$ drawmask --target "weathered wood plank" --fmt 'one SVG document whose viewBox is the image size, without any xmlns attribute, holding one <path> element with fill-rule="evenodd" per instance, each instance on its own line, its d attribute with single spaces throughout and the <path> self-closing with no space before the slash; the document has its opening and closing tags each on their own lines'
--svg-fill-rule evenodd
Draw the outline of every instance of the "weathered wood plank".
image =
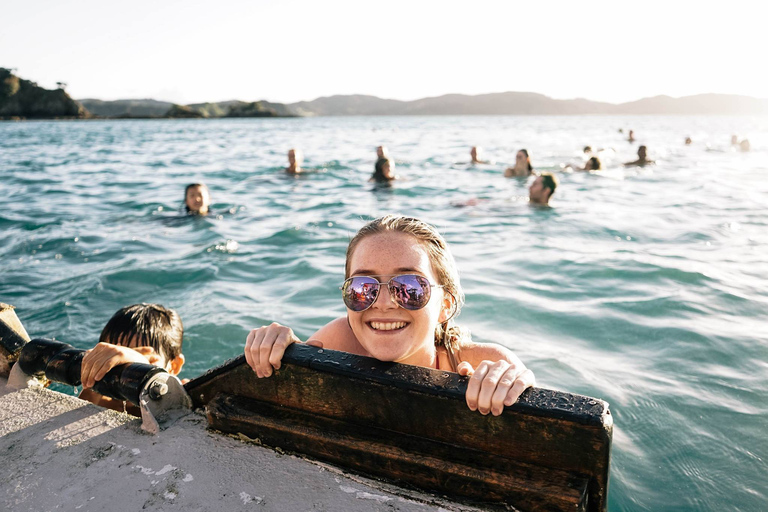
<svg viewBox="0 0 768 512">
<path fill-rule="evenodd" d="M 468 410 L 464 400 L 466 379 L 454 373 L 392 363 L 304 345 L 293 345 L 287 350 L 281 369 L 268 379 L 257 379 L 242 357 L 236 358 L 192 381 L 186 387 L 196 406 L 206 405 L 219 394 L 243 397 L 317 416 L 315 420 L 320 425 L 326 418 L 343 422 L 352 434 L 359 429 L 377 429 L 422 440 L 426 449 L 434 449 L 436 442 L 455 448 L 438 456 L 447 462 L 470 465 L 474 462 L 461 454 L 490 454 L 509 462 L 588 479 L 587 510 L 605 510 L 609 468 L 612 419 L 606 403 L 592 398 L 536 388 L 526 391 L 518 402 L 498 417 L 484 416 Z M 227 422 L 223 416 L 217 420 L 220 426 Z"/>
<path fill-rule="evenodd" d="M 349 423 L 245 398 L 220 394 L 207 405 L 208 422 L 212 428 L 232 433 L 243 433 L 267 445 L 302 453 L 372 475 L 383 476 L 401 485 L 417 486 L 437 492 L 484 502 L 503 502 L 525 511 L 586 511 L 588 478 L 554 470 L 546 470 L 475 450 L 463 450 L 453 446 L 372 427 L 363 428 Z M 453 462 L 458 449 L 461 462 Z"/>
</svg>

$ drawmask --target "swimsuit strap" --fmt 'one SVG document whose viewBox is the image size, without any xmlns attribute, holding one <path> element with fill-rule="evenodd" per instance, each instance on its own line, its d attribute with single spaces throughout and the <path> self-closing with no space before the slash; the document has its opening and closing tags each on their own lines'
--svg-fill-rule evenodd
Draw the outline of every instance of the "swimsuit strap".
<svg viewBox="0 0 768 512">
<path fill-rule="evenodd" d="M 447 353 L 452 371 L 457 373 L 458 362 L 455 354 L 451 351 L 446 349 L 446 353 Z M 436 369 L 439 370 L 440 366 L 439 359 L 440 361 L 439 353 L 436 353 Z"/>
<path fill-rule="evenodd" d="M 447 350 L 447 351 L 452 368 L 452 372 L 457 372 L 458 362 L 456 357 L 453 351 L 451 350 Z"/>
</svg>

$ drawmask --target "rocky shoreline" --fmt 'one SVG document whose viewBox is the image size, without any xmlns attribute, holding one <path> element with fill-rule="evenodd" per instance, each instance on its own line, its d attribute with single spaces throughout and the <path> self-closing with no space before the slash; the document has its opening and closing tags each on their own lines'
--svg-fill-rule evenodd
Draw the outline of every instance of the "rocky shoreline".
<svg viewBox="0 0 768 512">
<path fill-rule="evenodd" d="M 20 78 L 10 69 L 0 68 L 0 120 L 13 121 L 31 120 L 114 119 L 172 119 L 297 117 L 283 105 L 263 101 L 251 102 L 235 101 L 187 105 L 181 105 L 150 100 L 123 100 L 115 102 L 106 102 L 99 100 L 89 100 L 75 101 L 65 90 L 66 84 L 59 82 L 59 88 L 52 90 L 43 88 L 34 82 Z"/>
</svg>

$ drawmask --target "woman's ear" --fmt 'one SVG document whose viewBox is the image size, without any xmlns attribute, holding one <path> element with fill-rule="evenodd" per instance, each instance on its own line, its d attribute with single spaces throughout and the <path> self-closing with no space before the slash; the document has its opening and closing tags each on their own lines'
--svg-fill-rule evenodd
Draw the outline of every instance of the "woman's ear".
<svg viewBox="0 0 768 512">
<path fill-rule="evenodd" d="M 173 375 L 178 375 L 180 372 L 185 362 L 185 357 L 183 354 L 179 354 L 177 357 L 170 361 L 170 367 L 169 372 Z"/>
<path fill-rule="evenodd" d="M 452 293 L 445 291 L 443 297 L 441 311 L 440 315 L 438 319 L 438 323 L 442 323 L 446 322 L 452 318 L 455 314 L 457 307 L 457 303 L 455 298 Z"/>
</svg>

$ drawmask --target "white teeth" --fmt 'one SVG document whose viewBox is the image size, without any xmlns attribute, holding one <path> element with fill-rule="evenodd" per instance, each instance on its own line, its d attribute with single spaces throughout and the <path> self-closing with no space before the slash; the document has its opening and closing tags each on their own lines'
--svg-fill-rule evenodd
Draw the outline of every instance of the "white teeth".
<svg viewBox="0 0 768 512">
<path fill-rule="evenodd" d="M 408 324 L 405 322 L 371 322 L 370 325 L 375 330 L 393 330 L 403 328 Z"/>
</svg>

